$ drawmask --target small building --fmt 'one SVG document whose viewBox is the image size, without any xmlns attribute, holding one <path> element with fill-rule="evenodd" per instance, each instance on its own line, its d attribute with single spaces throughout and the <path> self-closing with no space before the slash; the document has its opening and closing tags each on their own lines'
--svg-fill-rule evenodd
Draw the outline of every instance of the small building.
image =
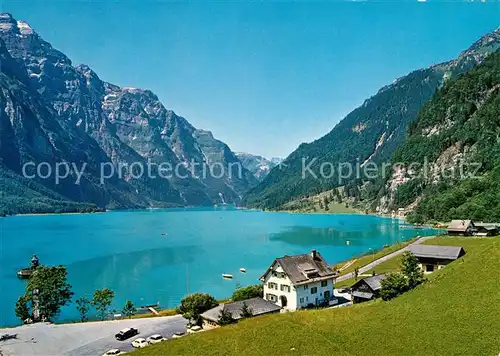
<svg viewBox="0 0 500 356">
<path fill-rule="evenodd" d="M 222 311 L 230 313 L 233 319 L 237 321 L 242 318 L 241 312 L 244 302 L 253 316 L 255 316 L 272 313 L 277 313 L 282 309 L 277 305 L 260 297 L 256 297 L 243 301 L 239 301 L 225 304 L 221 304 L 201 314 L 203 321 L 203 328 L 208 329 L 213 328 L 218 326 L 218 322 Z"/>
<path fill-rule="evenodd" d="M 419 244 L 417 245 L 410 245 L 409 250 L 418 260 L 419 266 L 424 273 L 431 273 L 442 268 L 449 263 L 461 257 L 466 253 L 463 247 L 455 246 L 424 245 Z"/>
<path fill-rule="evenodd" d="M 272 302 L 289 311 L 310 307 L 334 305 L 338 303 L 337 299 L 334 295 L 334 283 L 337 273 L 330 269 L 328 265 L 319 252 L 312 250 L 311 253 L 292 256 L 286 256 L 275 259 L 260 279 L 264 284 L 264 299 Z"/>
<path fill-rule="evenodd" d="M 367 301 L 378 297 L 381 289 L 381 282 L 387 277 L 387 273 L 378 275 L 367 277 L 360 280 L 351 286 L 351 295 L 353 303 L 358 303 Z"/>
<path fill-rule="evenodd" d="M 448 235 L 457 236 L 470 236 L 474 233 L 475 227 L 474 223 L 470 220 L 452 220 L 450 224 L 448 226 Z"/>
<path fill-rule="evenodd" d="M 500 224 L 494 223 L 474 223 L 475 228 L 473 234 L 475 236 L 482 236 L 480 237 L 489 236 L 495 236 L 499 234 L 500 232 Z"/>
</svg>

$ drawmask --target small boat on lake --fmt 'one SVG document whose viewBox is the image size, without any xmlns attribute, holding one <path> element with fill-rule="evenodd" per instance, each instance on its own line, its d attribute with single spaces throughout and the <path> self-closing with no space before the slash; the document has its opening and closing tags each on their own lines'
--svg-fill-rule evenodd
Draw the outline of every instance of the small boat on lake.
<svg viewBox="0 0 500 356">
<path fill-rule="evenodd" d="M 246 269 L 244 268 L 240 268 L 240 272 L 245 273 L 246 273 Z"/>
<path fill-rule="evenodd" d="M 24 268 L 17 271 L 17 275 L 19 279 L 29 279 L 31 276 L 33 272 L 34 271 L 30 268 Z"/>
<path fill-rule="evenodd" d="M 32 258 L 30 267 L 26 268 L 23 268 L 17 271 L 17 274 L 18 278 L 23 279 L 29 279 L 33 273 L 35 269 L 39 266 L 39 260 L 35 253 Z"/>
<path fill-rule="evenodd" d="M 233 277 L 233 275 L 229 274 L 222 274 L 222 277 L 225 279 L 232 279 Z"/>
</svg>

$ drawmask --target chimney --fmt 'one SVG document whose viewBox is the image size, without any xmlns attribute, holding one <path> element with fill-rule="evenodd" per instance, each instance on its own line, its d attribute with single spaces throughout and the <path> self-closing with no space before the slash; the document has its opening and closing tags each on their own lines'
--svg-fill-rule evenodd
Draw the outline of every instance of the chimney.
<svg viewBox="0 0 500 356">
<path fill-rule="evenodd" d="M 314 260 L 317 258 L 317 252 L 314 248 L 311 252 L 311 255 Z"/>
</svg>

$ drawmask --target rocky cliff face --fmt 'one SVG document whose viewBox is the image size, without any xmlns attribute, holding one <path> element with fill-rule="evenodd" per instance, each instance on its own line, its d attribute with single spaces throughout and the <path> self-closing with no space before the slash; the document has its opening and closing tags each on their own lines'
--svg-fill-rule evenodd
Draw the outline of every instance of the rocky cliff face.
<svg viewBox="0 0 500 356">
<path fill-rule="evenodd" d="M 300 145 L 283 163 L 283 169 L 275 169 L 255 188 L 251 190 L 246 198 L 248 205 L 267 208 L 276 208 L 291 200 L 310 195 L 351 183 L 347 180 L 340 180 L 338 170 L 331 176 L 327 174 L 321 174 L 321 167 L 325 163 L 336 168 L 341 164 L 359 165 L 363 166 L 370 162 L 378 163 L 387 161 L 396 149 L 403 141 L 410 123 L 416 119 L 420 110 L 446 81 L 457 77 L 482 61 L 490 54 L 500 47 L 500 28 L 493 32 L 484 36 L 456 59 L 451 61 L 415 71 L 382 88 L 378 92 L 349 114 L 327 134 L 314 142 Z M 305 165 L 310 170 L 304 171 Z"/>
<path fill-rule="evenodd" d="M 408 136 L 394 154 L 393 160 L 401 164 L 399 168 L 394 170 L 379 195 L 378 210 L 384 212 L 402 208 L 409 216 L 410 221 L 418 222 L 431 221 L 448 221 L 454 219 L 472 219 L 478 221 L 497 221 L 500 217 L 500 51 L 497 51 L 464 75 L 448 82 L 421 111 L 417 120 L 411 125 Z"/>
<path fill-rule="evenodd" d="M 70 200 L 93 202 L 100 206 L 113 208 L 182 205 L 210 205 L 216 203 L 239 203 L 243 194 L 256 181 L 244 167 L 236 176 L 229 167 L 238 161 L 227 145 L 214 139 L 211 134 L 194 128 L 184 119 L 164 107 L 155 94 L 148 90 L 120 87 L 103 81 L 86 65 L 73 66 L 69 58 L 46 42 L 26 23 L 15 19 L 9 14 L 0 14 L 0 28 L 2 88 L 1 113 L 5 124 L 1 126 L 3 165 L 19 174 L 23 163 L 32 160 L 37 162 L 48 161 L 54 164 L 64 161 L 81 165 L 86 162 L 85 182 L 77 187 L 69 179 L 57 186 L 44 179 L 39 182 Z M 210 173 L 203 175 L 193 167 L 193 162 L 207 169 Z M 223 171 L 215 175 L 208 168 L 221 167 Z M 100 184 L 104 164 L 106 177 L 105 184 Z M 168 171 L 160 169 L 162 163 Z"/>
</svg>

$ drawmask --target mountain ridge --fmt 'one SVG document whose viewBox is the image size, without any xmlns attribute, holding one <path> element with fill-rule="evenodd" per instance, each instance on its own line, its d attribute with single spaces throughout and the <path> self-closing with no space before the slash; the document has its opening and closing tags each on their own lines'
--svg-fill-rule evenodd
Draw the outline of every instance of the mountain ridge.
<svg viewBox="0 0 500 356">
<path fill-rule="evenodd" d="M 410 123 L 414 121 L 423 106 L 445 82 L 465 72 L 500 47 L 500 28 L 481 37 L 455 59 L 411 72 L 384 86 L 350 113 L 333 128 L 329 133 L 310 143 L 303 143 L 285 159 L 280 169 L 273 169 L 258 186 L 250 190 L 245 199 L 246 204 L 251 207 L 275 209 L 292 200 L 332 189 L 362 178 L 357 176 L 349 181 L 340 182 L 338 171 L 332 177 L 322 178 L 320 174 L 321 164 L 326 163 L 336 166 L 345 163 L 353 166 L 357 164 L 363 165 L 372 162 L 379 164 L 388 160 L 396 149 L 403 141 Z M 303 177 L 305 164 L 318 178 L 307 174 Z"/>
<path fill-rule="evenodd" d="M 102 208 L 136 208 L 158 206 L 212 205 L 222 203 L 239 204 L 244 193 L 251 186 L 256 184 L 255 178 L 244 168 L 236 175 L 227 168 L 239 162 L 228 146 L 203 130 L 196 129 L 184 119 L 165 107 L 151 90 L 118 86 L 104 81 L 86 64 L 74 65 L 65 54 L 55 49 L 24 21 L 17 21 L 11 14 L 1 13 L 0 18 L 0 39 L 3 50 L 1 68 L 2 73 L 9 76 L 9 81 L 4 82 L 3 91 L 23 85 L 24 94 L 33 100 L 30 104 L 31 111 L 39 113 L 36 122 L 49 121 L 52 125 L 45 133 L 45 137 L 67 137 L 66 142 L 72 142 L 72 147 L 49 139 L 43 147 L 59 154 L 52 157 L 49 153 L 46 158 L 54 165 L 57 160 L 89 164 L 89 170 L 84 176 L 84 182 L 91 182 L 92 190 L 87 185 L 75 187 L 68 183 L 57 186 L 39 178 L 38 182 L 70 201 L 92 203 Z M 16 165 L 6 157 L 2 165 L 20 175 L 20 167 L 30 159 L 37 158 L 38 163 L 43 158 L 36 154 L 18 158 Z M 200 176 L 192 165 L 208 168 L 217 165 L 225 168 L 218 175 Z M 24 148 L 27 139 L 18 132 L 15 140 L 11 140 L 11 151 L 22 149 L 27 152 L 33 151 L 33 147 Z M 4 126 L 4 134 L 19 122 L 25 122 L 24 112 L 18 111 L 23 114 L 18 117 L 11 116 Z M 100 182 L 103 165 L 112 165 L 114 171 L 103 186 Z M 143 168 L 152 166 L 153 178 L 143 174 L 136 178 L 139 172 L 132 169 L 134 163 Z M 163 178 L 158 165 L 166 163 L 175 168 L 174 173 Z M 21 91 L 10 92 L 0 104 L 2 109 L 12 104 L 6 100 L 21 95 Z M 126 167 L 123 172 L 117 172 L 120 168 Z"/>
</svg>

